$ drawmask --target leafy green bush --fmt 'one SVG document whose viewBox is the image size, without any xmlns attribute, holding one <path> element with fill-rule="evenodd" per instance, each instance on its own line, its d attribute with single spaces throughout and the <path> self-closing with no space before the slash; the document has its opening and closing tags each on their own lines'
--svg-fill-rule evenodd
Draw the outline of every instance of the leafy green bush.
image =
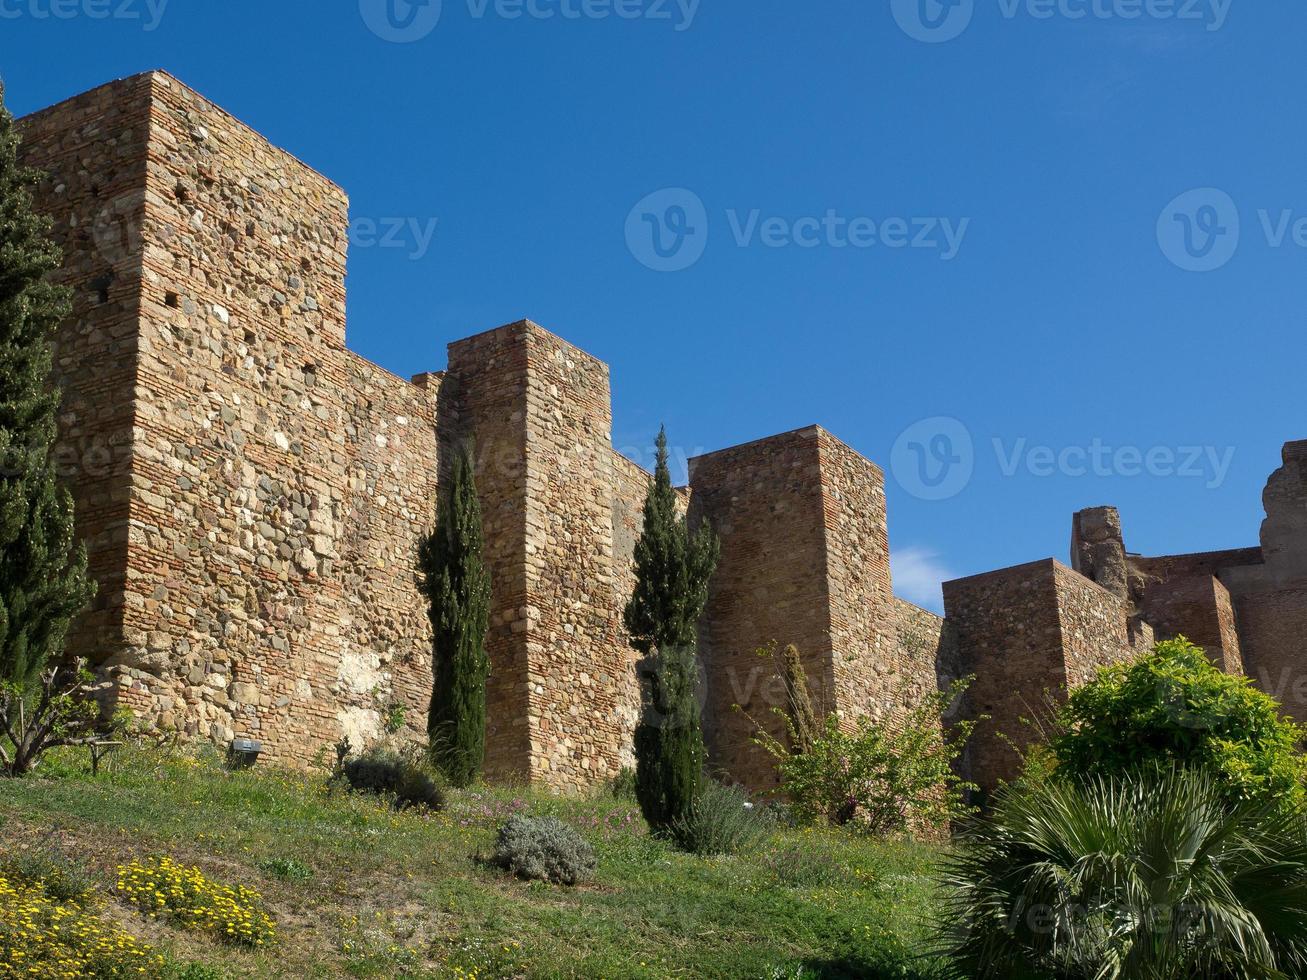
<svg viewBox="0 0 1307 980">
<path fill-rule="evenodd" d="M 530 880 L 545 880 L 556 884 L 573 885 L 588 879 L 594 874 L 597 864 L 593 849 L 575 830 L 558 820 L 550 817 L 534 818 L 519 815 L 511 817 L 500 829 L 492 863 L 520 877 Z"/>
<path fill-rule="evenodd" d="M 997 793 L 991 817 L 972 826 L 945 870 L 950 894 L 943 926 L 944 952 L 954 958 L 959 978 L 1090 980 L 1301 977 L 1307 970 L 1307 818 L 1265 802 L 1229 805 L 1219 782 L 1204 770 L 1157 767 L 1130 775 L 1058 779 L 1007 787 Z"/>
<path fill-rule="evenodd" d="M 945 717 L 952 703 L 966 690 L 969 678 L 954 683 L 948 690 L 929 695 L 894 728 L 863 716 L 851 731 L 845 730 L 837 716 L 831 714 L 806 751 L 798 751 L 761 729 L 754 741 L 776 758 L 783 791 L 789 799 L 794 817 L 804 823 L 820 822 L 851 827 L 876 835 L 944 824 L 971 812 L 964 800 L 964 792 L 976 788 L 959 777 L 953 767 L 977 721 L 949 724 Z M 790 744 L 798 744 L 798 734 L 787 720 Z"/>
<path fill-rule="evenodd" d="M 738 853 L 756 842 L 775 826 L 767 811 L 756 807 L 741 789 L 707 781 L 685 814 L 673 821 L 667 829 L 667 836 L 681 849 L 700 856 L 730 855 Z"/>
<path fill-rule="evenodd" d="M 1194 645 L 1182 638 L 1158 643 L 1153 651 L 1132 661 L 1101 668 L 1095 680 L 1073 691 L 1056 717 L 1050 744 L 1058 770 L 1071 776 L 1124 774 L 1139 766 L 1161 761 L 1204 766 L 1218 774 L 1229 800 L 1278 799 L 1294 807 L 1303 803 L 1306 769 L 1299 747 L 1307 730 L 1279 717 L 1276 700 L 1254 688 L 1249 678 L 1224 674 Z"/>
<path fill-rule="evenodd" d="M 398 808 L 417 807 L 438 810 L 444 806 L 444 793 L 433 773 L 417 760 L 397 752 L 377 749 L 369 751 L 358 757 L 344 760 L 340 771 L 352 790 L 390 797 Z"/>
</svg>

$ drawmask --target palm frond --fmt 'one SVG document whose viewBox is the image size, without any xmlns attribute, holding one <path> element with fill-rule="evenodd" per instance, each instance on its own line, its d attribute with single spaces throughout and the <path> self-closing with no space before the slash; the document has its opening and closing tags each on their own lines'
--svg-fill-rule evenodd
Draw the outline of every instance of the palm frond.
<svg viewBox="0 0 1307 980">
<path fill-rule="evenodd" d="M 1266 804 L 1229 805 L 1217 783 L 1200 769 L 1156 768 L 1124 777 L 1094 777 L 1079 781 L 1053 779 L 1000 792 L 991 815 L 966 829 L 959 849 L 943 868 L 950 892 L 941 941 L 962 975 L 978 978 L 1047 977 L 1071 980 L 1175 980 L 1187 977 L 1270 979 L 1307 973 L 1307 819 Z"/>
</svg>

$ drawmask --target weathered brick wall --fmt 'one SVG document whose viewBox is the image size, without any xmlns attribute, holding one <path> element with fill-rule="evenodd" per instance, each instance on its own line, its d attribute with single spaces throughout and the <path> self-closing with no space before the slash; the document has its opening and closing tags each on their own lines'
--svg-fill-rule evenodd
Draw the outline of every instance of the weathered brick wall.
<svg viewBox="0 0 1307 980">
<path fill-rule="evenodd" d="M 947 619 L 956 636 L 962 670 L 977 677 L 966 699 L 970 716 L 989 715 L 978 727 L 970 751 L 973 779 L 988 788 L 1019 773 L 1019 751 L 1039 740 L 1039 725 L 1069 689 L 1090 680 L 1099 666 L 1132 655 L 1128 603 L 1063 564 L 1047 560 L 945 583 L 944 592 Z"/>
<path fill-rule="evenodd" d="M 1154 629 L 1164 638 L 1184 635 L 1206 648 L 1214 662 L 1235 673 L 1242 669 L 1234 612 L 1229 591 L 1216 576 L 1262 572 L 1262 552 L 1257 548 L 1150 558 L 1129 554 L 1125 549 L 1120 517 L 1116 507 L 1099 507 L 1078 512 L 1073 518 L 1072 565 L 1075 570 L 1131 604 L 1130 628 L 1132 646 L 1142 649 L 1152 646 Z"/>
<path fill-rule="evenodd" d="M 483 524 L 483 553 L 491 578 L 492 600 L 486 646 L 491 666 L 487 689 L 486 771 L 492 778 L 523 777 L 529 774 L 530 733 L 528 727 L 528 660 L 524 636 L 528 627 L 526 558 L 522 546 L 526 536 L 525 479 L 525 426 L 522 421 L 528 355 L 524 344 L 510 343 L 508 331 L 500 328 L 450 344 L 448 383 L 457 392 L 456 401 L 466 427 L 459 434 L 472 439 L 476 458 L 476 479 Z"/>
<path fill-rule="evenodd" d="M 883 475 L 879 469 L 817 426 L 691 459 L 692 516 L 709 520 L 722 539 L 722 555 L 701 630 L 707 681 L 707 716 L 712 759 L 738 779 L 763 788 L 774 784 L 774 762 L 750 742 L 759 723 L 778 736 L 783 728 L 771 709 L 784 704 L 784 692 L 768 661 L 755 655 L 761 647 L 794 643 L 801 652 L 817 712 L 835 712 L 850 726 L 865 716 L 894 725 L 929 690 L 938 690 L 942 651 L 947 661 L 952 645 L 941 620 L 892 597 Z"/>
<path fill-rule="evenodd" d="M 1129 559 L 1131 566 L 1147 578 L 1169 579 L 1208 575 L 1214 576 L 1226 573 L 1233 568 L 1262 566 L 1263 562 L 1261 548 L 1254 547 L 1220 551 L 1168 556 L 1151 557 L 1131 555 Z"/>
<path fill-rule="evenodd" d="M 1234 606 L 1228 589 L 1215 576 L 1198 574 L 1152 581 L 1144 595 L 1144 607 L 1149 621 L 1163 637 L 1184 636 L 1204 649 L 1215 664 L 1228 673 L 1236 674 L 1243 673 L 1243 663 L 1235 620 Z"/>
<path fill-rule="evenodd" d="M 1066 686 L 1070 689 L 1092 680 L 1099 667 L 1128 658 L 1134 653 L 1129 627 L 1129 618 L 1133 610 L 1128 602 L 1059 563 L 1053 563 L 1053 582 L 1061 632 L 1061 644 Z"/>
<path fill-rule="evenodd" d="M 531 323 L 526 329 L 531 387 L 526 404 L 527 446 L 527 539 L 528 609 L 534 612 L 528 634 L 531 720 L 540 726 L 532 742 L 533 773 L 552 783 L 580 787 L 615 776 L 620 766 L 621 725 L 617 713 L 621 691 L 631 682 L 625 672 L 628 659 L 624 638 L 620 637 L 613 567 L 612 497 L 614 456 L 611 441 L 611 403 L 608 365 Z"/>
<path fill-rule="evenodd" d="M 888 720 L 892 724 L 922 703 L 928 695 L 946 690 L 956 681 L 967 676 L 960 659 L 955 630 L 947 620 L 895 596 L 893 600 L 893 619 L 898 648 L 896 663 L 899 671 L 898 700 L 892 704 Z M 946 708 L 943 721 L 945 725 L 974 715 L 969 709 L 968 692 L 964 693 Z M 956 772 L 969 780 L 974 767 L 968 742 L 954 766 Z"/>
<path fill-rule="evenodd" d="M 148 717 L 221 742 L 240 734 L 261 739 L 270 755 L 304 759 L 343 733 L 357 744 L 380 733 L 382 715 L 393 702 L 405 707 L 412 732 L 421 731 L 430 690 L 429 643 L 424 605 L 414 587 L 414 547 L 434 516 L 439 455 L 436 414 L 439 381 L 418 388 L 343 349 L 347 199 L 339 189 L 167 75 L 151 77 L 150 157 L 143 236 L 146 246 L 137 393 L 137 436 L 123 657 L 132 682 L 127 698 Z"/>
<path fill-rule="evenodd" d="M 756 729 L 748 717 L 732 708 L 736 704 L 779 737 L 783 728 L 770 709 L 784 704 L 783 688 L 774 681 L 770 664 L 756 652 L 774 641 L 781 649 L 792 642 L 800 650 L 817 711 L 823 714 L 834 709 L 830 603 L 824 574 L 826 529 L 822 503 L 819 431 L 812 427 L 690 459 L 691 524 L 707 519 L 721 540 L 721 556 L 700 630 L 701 654 L 707 676 L 705 719 L 711 762 L 741 781 L 764 788 L 775 783 L 774 762 L 751 741 Z"/>
<path fill-rule="evenodd" d="M 818 427 L 817 432 L 827 589 L 830 603 L 830 636 L 835 708 L 849 724 L 864 716 L 886 719 L 903 707 L 915 679 L 900 656 L 891 583 L 884 477 L 880 469 Z"/>
<path fill-rule="evenodd" d="M 1245 672 L 1285 705 L 1286 713 L 1307 717 L 1307 682 L 1299 683 L 1302 625 L 1307 622 L 1307 471 L 1307 441 L 1297 441 L 1283 446 L 1281 467 L 1270 476 L 1263 497 L 1267 516 L 1262 526 L 1260 547 L 1168 556 L 1147 557 L 1127 554 L 1120 548 L 1135 610 L 1135 624 L 1154 628 L 1160 639 L 1184 635 L 1205 649 L 1214 662 L 1230 673 Z M 1097 575 L 1102 564 L 1086 557 L 1082 524 L 1093 523 L 1100 512 L 1116 515 L 1111 507 L 1077 514 L 1073 530 L 1073 556 L 1086 574 Z M 1119 518 L 1115 519 L 1114 536 L 1120 542 Z"/>
<path fill-rule="evenodd" d="M 485 513 L 488 560 L 495 583 L 489 650 L 493 666 L 489 693 L 488 771 L 497 776 L 523 775 L 561 786 L 581 786 L 613 776 L 630 756 L 625 747 L 632 724 L 630 654 L 620 630 L 619 602 L 613 559 L 615 460 L 612 450 L 609 380 L 606 365 L 532 323 L 523 320 L 450 346 L 450 374 L 457 379 L 459 405 L 478 447 L 478 486 Z"/>
<path fill-rule="evenodd" d="M 962 672 L 976 676 L 966 698 L 971 717 L 990 716 L 978 725 L 970 747 L 973 780 L 988 788 L 1018 773 L 1021 758 L 1007 740 L 1022 748 L 1032 743 L 1035 731 L 1022 720 L 1039 718 L 1048 702 L 1066 682 L 1061 627 L 1056 600 L 1055 562 L 1047 560 L 944 583 L 945 616 L 955 632 Z"/>
<path fill-rule="evenodd" d="M 489 744 L 491 771 L 576 786 L 611 776 L 629 755 L 639 693 L 621 625 L 612 522 L 619 501 L 636 508 L 623 516 L 623 589 L 629 580 L 630 526 L 644 488 L 612 450 L 607 366 L 533 325 L 518 325 L 452 345 L 450 378 L 433 373 L 405 383 L 344 349 L 344 295 L 347 201 L 339 189 L 164 73 L 126 79 L 27 120 L 29 160 L 52 171 L 39 203 L 60 222 L 55 235 L 69 247 L 67 279 L 79 286 L 78 317 L 61 332 L 58 372 L 67 389 L 62 435 L 70 447 L 97 438 L 118 449 L 122 466 L 104 479 L 69 473 L 103 593 L 75 645 L 120 680 L 120 698 L 151 724 L 222 743 L 237 735 L 259 737 L 268 756 L 303 763 L 345 733 L 359 743 L 374 737 L 393 707 L 405 708 L 411 734 L 420 736 L 430 692 L 429 629 L 413 576 L 416 544 L 433 519 L 444 445 L 476 434 L 495 594 Z"/>
<path fill-rule="evenodd" d="M 958 651 L 955 630 L 947 620 L 900 598 L 893 597 L 893 621 L 899 652 L 898 659 L 903 697 L 900 707 L 907 710 L 918 704 L 924 694 L 944 689 L 965 675 Z"/>
<path fill-rule="evenodd" d="M 1242 596 L 1237 601 L 1237 614 L 1246 672 L 1258 686 L 1281 702 L 1285 714 L 1302 723 L 1307 723 L 1307 586 L 1263 591 Z"/>
<path fill-rule="evenodd" d="M 23 162 L 47 173 L 35 196 L 35 206 L 53 220 L 51 237 L 63 248 L 64 262 L 55 279 L 73 289 L 73 315 L 56 337 L 52 363 L 63 394 L 57 464 L 74 495 L 78 534 L 87 544 L 90 574 L 99 584 L 98 595 L 70 636 L 70 652 L 97 663 L 119 651 L 124 610 L 123 595 L 127 564 L 130 478 L 142 264 L 140 230 L 145 204 L 146 139 L 148 135 L 149 77 L 104 86 L 21 120 Z"/>
</svg>

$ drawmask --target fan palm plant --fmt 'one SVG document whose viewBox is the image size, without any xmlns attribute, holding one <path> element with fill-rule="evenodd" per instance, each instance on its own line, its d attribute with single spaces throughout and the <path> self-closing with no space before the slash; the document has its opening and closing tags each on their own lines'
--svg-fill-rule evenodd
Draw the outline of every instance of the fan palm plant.
<svg viewBox="0 0 1307 980">
<path fill-rule="evenodd" d="M 1071 781 L 1053 778 L 999 792 L 992 815 L 970 828 L 945 870 L 950 887 L 944 941 L 960 976 L 975 978 L 1054 978 L 1061 980 L 1173 980 L 1190 977 L 1229 980 L 1274 980 L 1307 976 L 1307 818 L 1267 802 L 1232 805 L 1223 799 L 1220 786 L 1201 769 L 1160 768 L 1133 775 Z"/>
</svg>

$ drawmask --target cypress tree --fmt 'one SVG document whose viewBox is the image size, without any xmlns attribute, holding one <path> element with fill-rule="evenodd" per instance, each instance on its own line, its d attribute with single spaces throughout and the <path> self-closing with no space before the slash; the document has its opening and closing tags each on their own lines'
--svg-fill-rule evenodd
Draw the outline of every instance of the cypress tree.
<svg viewBox="0 0 1307 980">
<path fill-rule="evenodd" d="M 428 600 L 433 637 L 433 691 L 428 718 L 428 730 L 434 763 L 456 787 L 470 785 L 480 773 L 484 758 L 486 719 L 486 686 L 490 664 L 484 645 L 488 624 L 491 591 L 489 576 L 483 561 L 482 521 L 474 482 L 472 452 L 466 443 L 456 451 L 449 490 L 441 496 L 435 530 L 419 544 L 419 583 Z"/>
<path fill-rule="evenodd" d="M 686 812 L 701 790 L 706 758 L 697 696 L 697 624 L 708 597 L 708 585 L 719 558 L 719 540 L 706 524 L 691 534 L 686 517 L 678 515 L 677 500 L 670 476 L 665 428 L 657 440 L 657 464 L 645 502 L 643 530 L 634 550 L 636 586 L 623 615 L 632 648 L 645 655 L 642 716 L 635 733 L 637 799 L 650 826 L 661 831 Z"/>
<path fill-rule="evenodd" d="M 69 624 L 94 594 L 94 586 L 87 577 L 85 548 L 75 540 L 72 498 L 57 478 L 53 458 L 60 394 L 51 381 L 51 343 L 55 329 L 71 312 L 70 291 L 49 282 L 47 276 L 59 267 L 62 253 L 48 237 L 50 221 L 33 212 L 31 190 L 41 175 L 18 164 L 19 135 L 12 115 L 5 108 L 0 84 L 0 682 L 30 688 L 48 663 L 61 656 Z"/>
</svg>

